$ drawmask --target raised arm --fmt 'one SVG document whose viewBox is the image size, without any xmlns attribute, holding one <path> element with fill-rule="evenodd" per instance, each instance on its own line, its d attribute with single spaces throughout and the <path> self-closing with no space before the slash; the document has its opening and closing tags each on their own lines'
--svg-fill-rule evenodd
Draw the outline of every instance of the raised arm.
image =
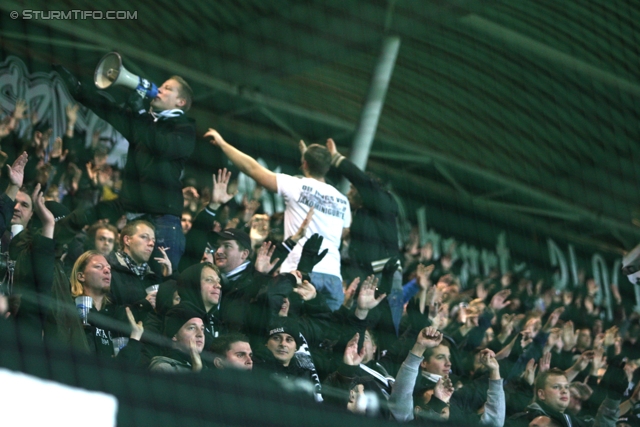
<svg viewBox="0 0 640 427">
<path fill-rule="evenodd" d="M 276 174 L 260 165 L 256 160 L 227 143 L 217 131 L 210 128 L 204 136 L 214 138 L 210 141 L 214 146 L 218 146 L 234 165 L 238 167 L 241 171 L 252 178 L 260 185 L 272 192 L 277 192 L 278 189 L 277 184 Z"/>
<path fill-rule="evenodd" d="M 413 408 L 413 399 L 412 395 L 419 370 L 419 366 L 423 359 L 423 355 L 427 348 L 437 347 L 442 342 L 443 336 L 435 327 L 428 327 L 421 330 L 414 345 L 399 370 L 389 400 L 389 408 L 395 420 L 401 422 L 407 422 L 414 419 Z"/>
<path fill-rule="evenodd" d="M 5 192 L 9 198 L 14 202 L 18 192 L 23 183 L 24 173 L 24 168 L 28 160 L 28 156 L 26 152 L 19 155 L 11 166 L 7 165 L 8 174 L 9 180 L 9 184 Z"/>
<path fill-rule="evenodd" d="M 480 362 L 489 370 L 489 386 L 487 392 L 487 400 L 484 407 L 484 412 L 480 420 L 481 425 L 492 427 L 501 427 L 504 425 L 506 413 L 506 400 L 504 391 L 503 382 L 500 376 L 499 365 L 494 353 L 488 349 L 484 349 L 480 355 Z"/>
</svg>

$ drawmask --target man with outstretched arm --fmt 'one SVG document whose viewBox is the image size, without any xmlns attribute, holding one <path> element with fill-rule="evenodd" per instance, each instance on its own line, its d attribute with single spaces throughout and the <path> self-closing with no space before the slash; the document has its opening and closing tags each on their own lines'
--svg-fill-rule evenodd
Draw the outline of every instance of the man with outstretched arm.
<svg viewBox="0 0 640 427">
<path fill-rule="evenodd" d="M 332 310 L 338 310 L 344 298 L 340 268 L 340 255 L 339 250 L 343 229 L 348 228 L 351 222 L 351 213 L 348 199 L 333 187 L 325 182 L 325 176 L 330 167 L 331 156 L 326 148 L 314 143 L 307 148 L 301 140 L 300 146 L 302 153 L 301 168 L 305 177 L 301 178 L 283 174 L 277 174 L 260 165 L 255 159 L 235 148 L 225 141 L 219 133 L 212 128 L 204 136 L 213 138 L 212 144 L 219 147 L 232 163 L 263 187 L 282 196 L 286 202 L 285 217 L 285 240 L 296 233 L 311 208 L 315 210 L 309 229 L 312 235 L 316 233 L 324 237 L 321 249 L 327 249 L 328 253 L 314 268 L 310 275 L 311 281 L 318 291 L 326 295 L 327 303 Z M 296 270 L 306 238 L 303 238 L 281 265 L 281 272 L 287 272 Z"/>
</svg>

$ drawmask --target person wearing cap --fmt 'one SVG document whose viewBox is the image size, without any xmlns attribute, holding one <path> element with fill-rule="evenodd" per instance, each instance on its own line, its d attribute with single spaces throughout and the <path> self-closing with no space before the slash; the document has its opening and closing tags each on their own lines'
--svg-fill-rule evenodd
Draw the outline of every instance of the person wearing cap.
<svg viewBox="0 0 640 427">
<path fill-rule="evenodd" d="M 203 257 L 203 253 L 210 256 L 210 250 L 216 247 L 217 235 L 213 230 L 216 222 L 222 214 L 222 211 L 228 203 L 232 202 L 235 194 L 231 194 L 227 192 L 228 187 L 232 173 L 225 168 L 217 171 L 217 174 L 213 174 L 213 182 L 210 203 L 201 211 L 194 218 L 189 231 L 185 235 L 186 239 L 185 252 L 180 261 L 179 268 L 180 272 L 192 265 L 201 261 Z"/>
<path fill-rule="evenodd" d="M 204 313 L 196 307 L 188 303 L 181 302 L 167 312 L 165 318 L 164 335 L 173 341 L 172 347 L 166 350 L 166 356 L 156 356 L 151 361 L 149 369 L 155 372 L 176 373 L 199 372 L 203 367 L 200 355 L 205 347 L 205 326 Z"/>
<path fill-rule="evenodd" d="M 288 380 L 307 380 L 311 386 L 310 389 L 314 389 L 313 397 L 317 401 L 322 401 L 322 397 L 319 394 L 319 390 L 313 386 L 316 382 L 314 378 L 315 370 L 305 362 L 305 357 L 297 354 L 299 347 L 304 343 L 298 325 L 293 319 L 283 318 L 279 318 L 272 321 L 267 330 L 266 341 L 263 348 L 259 348 L 255 357 L 257 365 L 266 370 L 272 372 L 275 377 Z"/>
<path fill-rule="evenodd" d="M 332 186 L 326 183 L 325 176 L 330 169 L 331 155 L 326 148 L 315 143 L 307 147 L 301 140 L 300 147 L 302 153 L 301 166 L 304 177 L 296 177 L 270 171 L 254 159 L 227 143 L 216 130 L 210 128 L 204 137 L 212 137 L 212 144 L 218 146 L 234 165 L 264 188 L 283 197 L 285 202 L 285 239 L 295 234 L 308 213 L 313 207 L 315 211 L 309 227 L 311 234 L 318 234 L 324 237 L 321 249 L 327 249 L 328 253 L 314 268 L 310 275 L 312 282 L 319 292 L 325 294 L 329 306 L 333 310 L 337 310 L 344 300 L 339 249 L 344 231 L 351 225 L 351 211 L 348 199 Z M 301 256 L 306 237 L 297 244 L 282 263 L 281 272 L 288 272 L 296 270 Z"/>
<path fill-rule="evenodd" d="M 215 264 L 221 272 L 223 280 L 223 296 L 220 309 L 220 316 L 231 332 L 241 332 L 246 321 L 248 311 L 252 309 L 250 303 L 257 295 L 262 286 L 269 277 L 256 271 L 254 265 L 249 259 L 251 251 L 251 240 L 247 233 L 238 229 L 227 229 L 217 233 L 218 247 L 213 255 Z"/>
</svg>

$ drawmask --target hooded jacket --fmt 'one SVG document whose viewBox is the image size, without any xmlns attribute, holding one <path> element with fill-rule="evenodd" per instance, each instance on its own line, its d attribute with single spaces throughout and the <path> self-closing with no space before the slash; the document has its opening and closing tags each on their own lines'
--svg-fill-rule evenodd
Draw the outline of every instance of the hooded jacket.
<svg viewBox="0 0 640 427">
<path fill-rule="evenodd" d="M 180 275 L 177 282 L 178 293 L 181 299 L 181 303 L 186 302 L 192 304 L 200 310 L 206 313 L 205 326 L 208 332 L 212 337 L 216 337 L 220 334 L 226 332 L 226 328 L 221 320 L 219 315 L 220 305 L 212 308 L 207 312 L 202 298 L 201 289 L 201 276 L 203 268 L 209 265 L 206 263 L 198 263 L 184 270 Z"/>
</svg>

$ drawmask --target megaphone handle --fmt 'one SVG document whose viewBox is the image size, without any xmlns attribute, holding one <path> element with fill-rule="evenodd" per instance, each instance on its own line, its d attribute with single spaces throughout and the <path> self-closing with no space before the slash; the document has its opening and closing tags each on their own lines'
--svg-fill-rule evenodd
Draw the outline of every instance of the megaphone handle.
<svg viewBox="0 0 640 427">
<path fill-rule="evenodd" d="M 156 97 L 158 93 L 158 89 L 156 85 L 148 80 L 141 77 L 139 79 L 139 84 L 136 89 L 142 98 L 146 97 L 152 99 Z"/>
</svg>

